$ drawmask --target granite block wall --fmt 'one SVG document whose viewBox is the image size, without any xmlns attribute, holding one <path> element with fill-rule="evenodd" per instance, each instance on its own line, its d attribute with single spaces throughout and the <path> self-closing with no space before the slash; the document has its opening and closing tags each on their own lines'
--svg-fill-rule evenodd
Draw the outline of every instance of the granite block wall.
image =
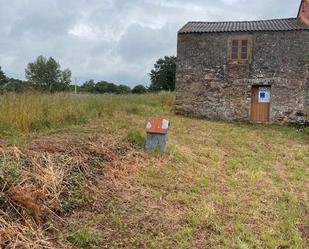
<svg viewBox="0 0 309 249">
<path fill-rule="evenodd" d="M 251 106 L 251 90 L 253 85 L 266 85 L 271 86 L 270 121 L 275 122 L 309 123 L 309 31 L 285 31 L 283 32 L 259 32 L 251 33 L 253 40 L 252 59 L 251 63 L 229 63 L 227 59 L 227 41 L 229 36 L 244 35 L 244 33 L 201 33 L 178 34 L 176 82 L 176 113 L 199 117 L 205 117 L 211 119 L 249 121 Z"/>
</svg>

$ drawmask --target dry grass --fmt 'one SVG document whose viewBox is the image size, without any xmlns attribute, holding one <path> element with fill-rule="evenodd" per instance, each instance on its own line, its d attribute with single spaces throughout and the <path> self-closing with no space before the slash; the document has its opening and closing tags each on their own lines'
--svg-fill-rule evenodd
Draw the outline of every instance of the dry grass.
<svg viewBox="0 0 309 249">
<path fill-rule="evenodd" d="M 90 114 L 85 125 L 55 130 L 50 127 L 49 131 L 2 137 L 0 173 L 1 192 L 0 203 L 2 211 L 0 218 L 0 245 L 5 248 L 218 248 L 308 248 L 309 202 L 309 139 L 307 133 L 287 126 L 228 123 L 193 119 L 173 115 L 173 96 L 168 94 L 142 96 L 105 96 L 95 100 L 105 105 L 103 114 Z M 163 155 L 145 153 L 140 146 L 143 136 L 145 123 L 148 116 L 161 115 L 170 119 L 172 125 L 169 134 L 167 153 Z M 85 104 L 94 101 L 91 96 L 84 99 Z"/>
<path fill-rule="evenodd" d="M 0 96 L 0 134 L 5 135 L 10 135 L 65 127 L 68 126 L 84 124 L 95 118 L 106 118 L 111 117 L 118 112 L 123 112 L 127 115 L 138 114 L 142 115 L 147 113 L 153 107 L 161 107 L 165 105 L 171 106 L 173 99 L 169 94 L 162 94 L 158 95 L 152 94 L 142 95 L 103 95 L 88 95 L 86 94 L 76 95 L 64 93 L 50 95 L 37 93 L 25 93 L 23 94 L 8 94 Z"/>
</svg>

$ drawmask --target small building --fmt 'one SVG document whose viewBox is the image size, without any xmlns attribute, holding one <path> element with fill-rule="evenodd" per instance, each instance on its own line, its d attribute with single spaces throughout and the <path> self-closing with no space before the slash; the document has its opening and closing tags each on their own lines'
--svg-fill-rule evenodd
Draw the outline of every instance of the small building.
<svg viewBox="0 0 309 249">
<path fill-rule="evenodd" d="M 309 0 L 302 0 L 297 18 L 251 21 L 217 22 L 188 22 L 178 33 L 176 84 L 176 113 L 199 117 L 232 121 L 277 122 L 309 123 Z"/>
</svg>

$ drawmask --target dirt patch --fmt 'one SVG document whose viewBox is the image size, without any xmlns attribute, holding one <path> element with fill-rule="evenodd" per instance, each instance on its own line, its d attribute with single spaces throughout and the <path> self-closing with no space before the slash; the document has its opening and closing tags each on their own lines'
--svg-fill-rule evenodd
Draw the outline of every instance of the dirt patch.
<svg viewBox="0 0 309 249">
<path fill-rule="evenodd" d="M 300 224 L 299 229 L 302 235 L 303 240 L 307 242 L 309 246 L 309 225 L 301 225 Z"/>
<path fill-rule="evenodd" d="M 49 153 L 63 153 L 67 152 L 69 148 L 68 147 L 69 145 L 67 141 L 58 137 L 50 136 L 44 136 L 35 139 L 31 141 L 29 145 L 27 147 L 28 149 L 36 152 Z"/>
</svg>

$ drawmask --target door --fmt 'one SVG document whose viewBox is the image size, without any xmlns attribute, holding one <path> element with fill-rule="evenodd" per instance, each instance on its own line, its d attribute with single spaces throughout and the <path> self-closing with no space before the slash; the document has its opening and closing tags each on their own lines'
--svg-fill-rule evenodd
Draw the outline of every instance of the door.
<svg viewBox="0 0 309 249">
<path fill-rule="evenodd" d="M 270 116 L 270 96 L 271 98 L 270 86 L 254 86 L 252 87 L 251 108 L 251 121 L 256 122 L 269 122 Z"/>
</svg>

